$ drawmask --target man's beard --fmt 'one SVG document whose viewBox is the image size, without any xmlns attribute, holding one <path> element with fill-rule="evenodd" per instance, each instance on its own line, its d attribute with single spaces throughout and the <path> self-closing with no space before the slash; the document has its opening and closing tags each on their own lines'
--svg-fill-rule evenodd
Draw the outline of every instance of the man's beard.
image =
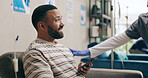
<svg viewBox="0 0 148 78">
<path fill-rule="evenodd" d="M 48 33 L 52 38 L 56 39 L 60 39 L 64 37 L 63 33 L 59 33 L 58 30 L 55 30 L 49 26 L 47 26 L 48 28 Z"/>
</svg>

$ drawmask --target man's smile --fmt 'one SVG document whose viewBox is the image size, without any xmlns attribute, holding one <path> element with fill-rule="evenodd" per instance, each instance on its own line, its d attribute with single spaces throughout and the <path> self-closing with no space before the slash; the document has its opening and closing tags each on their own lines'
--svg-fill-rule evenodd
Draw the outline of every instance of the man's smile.
<svg viewBox="0 0 148 78">
<path fill-rule="evenodd" d="M 64 29 L 63 28 L 63 26 L 61 26 L 57 29 L 60 30 Z"/>
</svg>

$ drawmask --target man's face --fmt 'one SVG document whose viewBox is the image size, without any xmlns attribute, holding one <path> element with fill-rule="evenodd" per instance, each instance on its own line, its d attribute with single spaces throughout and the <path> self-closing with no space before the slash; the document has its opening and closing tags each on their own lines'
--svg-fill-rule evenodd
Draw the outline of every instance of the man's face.
<svg viewBox="0 0 148 78">
<path fill-rule="evenodd" d="M 62 20 L 62 17 L 59 11 L 60 10 L 54 9 L 56 10 L 52 10 L 48 11 L 47 15 L 47 19 L 46 24 L 48 25 L 46 25 L 48 29 L 48 32 L 49 36 L 50 36 L 55 39 L 58 39 L 63 38 L 64 34 L 63 36 L 63 31 L 62 30 L 64 25 L 61 20 Z"/>
<path fill-rule="evenodd" d="M 148 6 L 148 0 L 147 1 L 147 8 Z"/>
</svg>

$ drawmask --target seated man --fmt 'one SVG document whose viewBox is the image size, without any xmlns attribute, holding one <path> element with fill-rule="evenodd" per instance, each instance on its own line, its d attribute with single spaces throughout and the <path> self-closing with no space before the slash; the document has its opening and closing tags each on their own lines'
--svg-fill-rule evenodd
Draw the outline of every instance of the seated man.
<svg viewBox="0 0 148 78">
<path fill-rule="evenodd" d="M 32 42 L 26 51 L 24 56 L 23 61 L 24 70 L 26 78 L 65 78 L 73 78 L 78 77 L 80 78 L 85 76 L 90 68 L 91 67 L 85 67 L 80 70 L 82 71 L 80 77 L 77 73 L 77 69 L 75 61 L 73 57 L 73 55 L 69 48 L 68 48 L 61 44 L 60 44 L 54 40 L 57 39 L 63 38 L 63 33 L 62 28 L 63 30 L 64 25 L 61 20 L 62 18 L 62 17 L 59 11 L 55 6 L 51 5 L 41 5 L 35 9 L 32 15 L 32 22 L 34 27 L 37 31 L 38 35 L 37 34 L 37 39 Z M 78 66 L 79 69 L 83 64 L 84 63 L 80 63 Z M 92 66 L 91 63 L 90 66 Z"/>
</svg>

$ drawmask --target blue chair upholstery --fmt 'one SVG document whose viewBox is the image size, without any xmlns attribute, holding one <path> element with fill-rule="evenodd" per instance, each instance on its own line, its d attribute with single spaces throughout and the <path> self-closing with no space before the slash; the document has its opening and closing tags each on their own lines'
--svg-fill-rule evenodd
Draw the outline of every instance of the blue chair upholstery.
<svg viewBox="0 0 148 78">
<path fill-rule="evenodd" d="M 148 54 L 127 54 L 129 60 L 139 60 L 144 61 L 148 61 Z"/>
</svg>

